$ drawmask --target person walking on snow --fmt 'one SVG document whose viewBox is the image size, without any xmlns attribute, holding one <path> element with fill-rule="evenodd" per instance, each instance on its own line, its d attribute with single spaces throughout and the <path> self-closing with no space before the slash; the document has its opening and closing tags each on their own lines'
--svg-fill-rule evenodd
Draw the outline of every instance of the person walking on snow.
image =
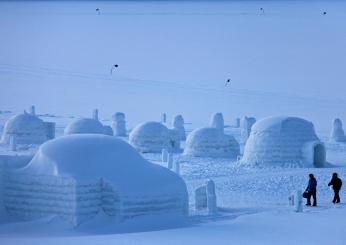
<svg viewBox="0 0 346 245">
<path fill-rule="evenodd" d="M 338 177 L 337 173 L 333 173 L 331 181 L 329 182 L 328 186 L 332 186 L 332 187 L 334 191 L 334 197 L 332 202 L 335 204 L 336 203 L 340 203 L 340 198 L 339 193 L 342 186 L 342 180 Z"/>
<path fill-rule="evenodd" d="M 317 206 L 316 190 L 317 186 L 317 181 L 313 174 L 309 174 L 309 180 L 308 185 L 306 189 L 306 190 L 308 193 L 306 206 L 311 206 L 311 195 L 313 198 L 313 206 Z"/>
</svg>

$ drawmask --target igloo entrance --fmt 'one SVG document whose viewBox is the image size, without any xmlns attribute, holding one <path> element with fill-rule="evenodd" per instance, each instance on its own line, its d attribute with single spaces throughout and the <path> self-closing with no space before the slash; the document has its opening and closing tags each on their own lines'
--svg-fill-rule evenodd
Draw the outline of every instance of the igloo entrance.
<svg viewBox="0 0 346 245">
<path fill-rule="evenodd" d="M 324 145 L 320 144 L 316 144 L 313 149 L 313 163 L 314 167 L 323 167 L 326 159 L 326 154 Z"/>
</svg>

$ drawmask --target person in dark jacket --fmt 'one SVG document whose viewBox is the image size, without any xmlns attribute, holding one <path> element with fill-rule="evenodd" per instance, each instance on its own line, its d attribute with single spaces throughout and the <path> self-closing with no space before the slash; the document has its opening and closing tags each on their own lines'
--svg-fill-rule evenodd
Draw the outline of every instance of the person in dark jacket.
<svg viewBox="0 0 346 245">
<path fill-rule="evenodd" d="M 340 198 L 339 193 L 342 186 L 342 180 L 339 178 L 338 177 L 337 173 L 333 173 L 332 178 L 328 185 L 328 186 L 332 186 L 332 187 L 334 191 L 334 197 L 332 202 L 335 203 L 340 203 Z"/>
<path fill-rule="evenodd" d="M 317 206 L 317 200 L 316 193 L 317 185 L 317 181 L 313 174 L 309 174 L 309 180 L 308 185 L 306 189 L 307 193 L 308 191 L 307 204 L 305 205 L 310 206 L 311 206 L 311 195 L 313 198 L 313 206 Z"/>
</svg>

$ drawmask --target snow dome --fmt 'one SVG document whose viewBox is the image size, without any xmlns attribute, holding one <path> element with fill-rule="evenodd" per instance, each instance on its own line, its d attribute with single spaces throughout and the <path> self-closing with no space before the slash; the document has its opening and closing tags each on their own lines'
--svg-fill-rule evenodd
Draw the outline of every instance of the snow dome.
<svg viewBox="0 0 346 245">
<path fill-rule="evenodd" d="M 346 142 L 346 137 L 343 129 L 342 122 L 339 118 L 335 118 L 337 119 L 334 119 L 333 126 L 330 138 L 331 141 L 336 142 Z"/>
<path fill-rule="evenodd" d="M 16 143 L 21 144 L 40 144 L 50 139 L 51 134 L 48 129 L 48 124 L 46 123 L 35 115 L 25 112 L 22 114 L 18 114 L 11 117 L 5 124 L 1 141 L 5 144 L 10 144 L 11 137 L 15 137 Z M 53 126 L 52 130 L 56 129 Z"/>
<path fill-rule="evenodd" d="M 98 120 L 91 118 L 81 118 L 73 121 L 69 124 L 66 127 L 64 131 L 64 135 L 77 134 L 105 134 L 105 130 L 103 125 Z"/>
<path fill-rule="evenodd" d="M 239 154 L 240 148 L 238 143 L 233 136 L 223 134 L 220 129 L 214 128 L 200 128 L 196 129 L 189 134 L 186 141 L 186 145 L 184 150 L 184 154 L 199 157 L 223 157 L 236 158 Z"/>
<path fill-rule="evenodd" d="M 303 119 L 295 117 L 275 116 L 262 119 L 257 122 L 252 126 L 250 135 L 246 143 L 243 157 L 240 162 L 247 165 L 272 166 L 289 166 L 312 167 L 322 167 L 325 165 L 326 153 L 324 145 L 315 134 L 314 127 L 312 123 Z"/>
<path fill-rule="evenodd" d="M 132 147 L 128 143 L 111 136 L 93 134 L 65 135 L 42 145 L 30 163 L 25 167 L 16 171 L 22 176 L 26 176 L 25 180 L 16 177 L 11 183 L 15 186 L 9 186 L 12 194 L 5 200 L 8 210 L 13 210 L 15 215 L 28 216 L 39 214 L 43 215 L 56 214 L 77 224 L 90 219 L 102 210 L 105 214 L 114 218 L 118 221 L 144 215 L 169 215 L 186 216 L 188 211 L 188 197 L 185 183 L 177 174 L 165 168 L 147 161 Z M 51 191 L 59 195 L 58 199 L 48 199 Z M 22 183 L 30 183 L 17 190 L 17 182 Z M 26 192 L 31 193 L 31 199 L 26 198 Z M 41 192 L 33 192 L 32 189 L 41 189 Z M 13 200 L 17 198 L 22 200 Z"/>
<path fill-rule="evenodd" d="M 162 149 L 171 149 L 170 142 L 170 133 L 167 127 L 162 124 L 158 122 L 147 122 L 138 125 L 132 130 L 129 136 L 129 143 L 134 147 L 140 152 L 145 153 L 158 153 L 162 151 Z"/>
</svg>

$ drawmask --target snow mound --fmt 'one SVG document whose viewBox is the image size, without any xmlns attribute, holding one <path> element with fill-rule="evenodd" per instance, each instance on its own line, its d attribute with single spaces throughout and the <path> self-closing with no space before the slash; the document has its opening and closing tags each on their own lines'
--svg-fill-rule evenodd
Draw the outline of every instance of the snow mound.
<svg viewBox="0 0 346 245">
<path fill-rule="evenodd" d="M 49 215 L 58 216 L 76 225 L 94 219 L 101 211 L 113 218 L 115 222 L 131 219 L 140 216 L 158 216 L 165 217 L 165 215 L 186 217 L 188 213 L 188 197 L 185 182 L 175 173 L 163 167 L 151 163 L 146 160 L 131 146 L 127 143 L 114 137 L 95 134 L 66 135 L 50 141 L 42 145 L 30 163 L 24 168 L 16 170 L 8 177 L 4 192 L 4 203 L 10 215 L 22 218 L 24 217 L 32 219 Z M 52 192 L 56 198 L 52 199 Z"/>
<path fill-rule="evenodd" d="M 332 131 L 330 137 L 330 141 L 335 142 L 346 142 L 346 137 L 343 129 L 342 122 L 339 118 L 335 118 L 337 119 L 334 119 Z"/>
<path fill-rule="evenodd" d="M 263 166 L 288 166 L 311 167 L 320 167 L 325 166 L 326 153 L 324 144 L 319 139 L 316 135 L 314 129 L 314 125 L 308 121 L 297 117 L 273 116 L 258 121 L 252 126 L 250 135 L 245 145 L 243 157 L 240 162 L 241 164 Z"/>
<path fill-rule="evenodd" d="M 184 155 L 188 155 L 198 157 L 219 157 L 236 158 L 240 153 L 240 148 L 239 143 L 235 140 L 233 136 L 223 134 L 219 128 L 200 128 L 196 129 L 189 134 L 186 141 L 186 145 L 184 151 Z"/>
<path fill-rule="evenodd" d="M 103 125 L 97 120 L 92 118 L 81 118 L 75 120 L 66 126 L 65 130 L 64 131 L 64 135 L 77 134 L 105 134 L 105 129 Z"/>
<path fill-rule="evenodd" d="M 15 115 L 8 119 L 8 120 L 5 124 L 1 141 L 5 144 L 10 144 L 10 139 L 13 135 L 16 139 L 16 143 L 21 144 L 40 144 L 48 140 L 49 140 L 49 133 L 47 128 L 47 124 L 42 120 L 36 116 L 25 112 L 23 114 L 19 114 Z"/>
<path fill-rule="evenodd" d="M 145 153 L 158 153 L 162 151 L 162 149 L 171 149 L 170 140 L 170 133 L 168 128 L 162 124 L 158 122 L 146 122 L 136 126 L 131 132 L 129 136 L 129 143 L 134 147 L 140 152 Z"/>
</svg>

